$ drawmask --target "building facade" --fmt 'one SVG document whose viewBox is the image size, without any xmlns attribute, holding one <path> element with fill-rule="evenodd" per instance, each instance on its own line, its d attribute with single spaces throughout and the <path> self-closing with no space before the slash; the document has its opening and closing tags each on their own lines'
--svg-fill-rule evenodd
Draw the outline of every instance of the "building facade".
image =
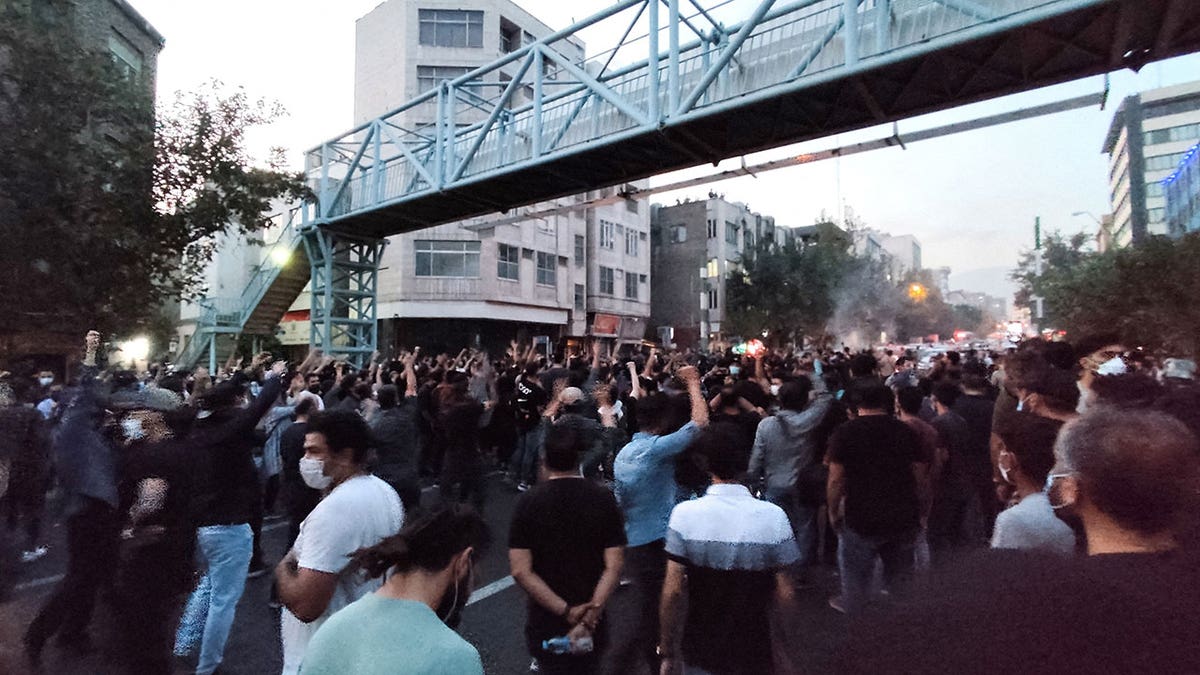
<svg viewBox="0 0 1200 675">
<path fill-rule="evenodd" d="M 70 35 L 79 48 L 110 58 L 125 75 L 152 100 L 156 85 L 157 58 L 164 45 L 164 37 L 125 0 L 78 0 L 51 2 L 35 0 L 0 0 L 0 21 L 31 21 L 47 41 L 66 42 L 56 39 L 56 35 Z M 16 372 L 48 369 L 62 375 L 70 362 L 77 358 L 81 332 L 72 326 L 59 333 L 46 330 L 10 333 L 8 341 L 0 347 L 0 369 Z M 107 122 L 101 128 L 104 134 L 119 138 L 123 133 L 120 127 Z M 17 87 L 5 92 L 11 97 L 5 105 L 21 105 Z M 5 59 L 0 53 L 0 75 L 4 75 Z M 94 131 L 84 133 L 84 138 L 95 139 L 98 134 Z M 19 317 L 5 317 L 10 321 L 21 324 Z"/>
<path fill-rule="evenodd" d="M 1153 90 L 1127 97 L 1115 113 L 1102 149 L 1109 157 L 1109 182 L 1112 214 L 1111 247 L 1122 247 L 1141 241 L 1147 236 L 1167 234 L 1165 186 L 1163 180 L 1172 174 L 1179 165 L 1188 149 L 1200 139 L 1200 81 Z"/>
<path fill-rule="evenodd" d="M 378 287 L 379 343 L 383 347 L 420 344 L 433 348 L 455 348 L 467 345 L 502 346 L 510 339 L 545 335 L 554 340 L 591 335 L 628 341 L 642 340 L 650 310 L 649 204 L 635 199 L 590 206 L 584 202 L 613 195 L 618 188 L 607 188 L 538 205 L 533 210 L 558 209 L 556 214 L 518 222 L 498 214 L 390 237 L 383 258 Z M 362 123 L 393 110 L 446 79 L 454 79 L 552 33 L 553 29 L 508 0 L 389 0 L 358 20 L 356 28 L 355 124 Z M 434 126 L 437 112 L 432 104 L 407 111 L 399 121 L 407 129 L 418 130 Z M 585 44 L 574 39 L 555 43 L 549 47 L 577 65 L 585 61 Z M 497 72 L 494 82 L 480 81 L 477 88 L 482 99 L 495 99 L 516 73 Z M 524 75 L 531 83 L 516 90 L 512 106 L 532 101 L 532 74 Z M 480 108 L 458 119 L 469 124 L 485 120 L 489 111 Z M 558 72 L 547 72 L 546 93 L 553 93 Z"/>
<path fill-rule="evenodd" d="M 612 199 L 617 193 L 633 193 L 642 183 L 610 187 L 530 206 L 526 212 L 555 212 L 528 220 L 501 213 L 388 237 L 377 284 L 378 343 L 381 350 L 417 345 L 436 350 L 478 346 L 500 351 L 511 340 L 546 336 L 554 341 L 591 336 L 630 342 L 642 340 L 650 313 L 649 203 L 633 199 Z M 362 124 L 389 112 L 449 79 L 454 79 L 553 33 L 551 28 L 509 0 L 387 0 L 356 21 L 354 124 Z M 265 255 L 261 248 L 228 241 L 209 272 L 209 287 L 224 296 L 235 296 Z M 306 288 L 285 314 L 276 335 L 285 345 L 301 351 L 310 339 L 311 296 Z M 421 133 L 437 124 L 434 104 L 417 106 L 392 119 L 407 131 Z M 497 98 L 516 73 L 499 72 L 475 83 L 479 103 Z M 585 62 L 585 44 L 571 37 L 549 47 L 577 65 Z M 460 102 L 459 125 L 485 121 L 490 110 Z M 532 73 L 524 75 L 530 84 L 516 88 L 511 105 L 520 107 L 533 99 Z M 549 61 L 544 90 L 548 96 L 567 81 Z"/>
<path fill-rule="evenodd" d="M 984 293 L 960 290 L 953 290 L 943 296 L 946 303 L 953 305 L 965 305 L 977 308 L 988 318 L 998 322 L 1008 318 L 1008 304 L 1005 298 L 993 296 Z"/>
<path fill-rule="evenodd" d="M 923 270 L 921 244 L 914 235 L 903 235 L 897 236 L 883 235 L 880 242 L 883 249 L 888 255 L 891 275 L 894 280 L 902 279 L 911 272 Z"/>
<path fill-rule="evenodd" d="M 711 193 L 707 200 L 687 201 L 672 206 L 654 205 L 651 211 L 651 258 L 655 276 L 651 321 L 662 339 L 682 347 L 706 348 L 714 341 L 731 338 L 722 328 L 727 305 L 726 283 L 729 273 L 739 268 L 744 255 L 760 242 L 769 241 L 788 246 L 795 242 L 790 228 L 776 226 L 774 218 L 751 211 L 746 204 L 730 201 Z"/>
<path fill-rule="evenodd" d="M 1167 231 L 1169 236 L 1176 238 L 1195 232 L 1200 232 L 1200 143 L 1196 143 L 1186 154 L 1180 164 L 1172 174 L 1163 181 L 1167 204 L 1166 211 Z"/>
</svg>

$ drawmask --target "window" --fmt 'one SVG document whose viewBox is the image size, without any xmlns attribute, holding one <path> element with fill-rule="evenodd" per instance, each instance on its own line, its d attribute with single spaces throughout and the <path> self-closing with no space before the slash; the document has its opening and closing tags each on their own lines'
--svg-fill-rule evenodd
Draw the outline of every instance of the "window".
<svg viewBox="0 0 1200 675">
<path fill-rule="evenodd" d="M 479 277 L 480 245 L 479 241 L 459 241 L 415 240 L 416 276 L 423 277 Z"/>
<path fill-rule="evenodd" d="M 1163 197 L 1163 184 L 1157 182 L 1146 183 L 1146 194 L 1147 198 L 1156 198 Z"/>
<path fill-rule="evenodd" d="M 1183 153 L 1172 153 L 1172 154 L 1150 157 L 1145 160 L 1145 170 L 1150 171 L 1173 169 L 1179 165 L 1183 158 Z"/>
<path fill-rule="evenodd" d="M 585 287 L 581 284 L 574 284 L 574 308 L 576 312 L 583 312 L 585 309 Z"/>
<path fill-rule="evenodd" d="M 615 248 L 616 224 L 605 220 L 600 220 L 600 246 L 610 250 Z"/>
<path fill-rule="evenodd" d="M 502 17 L 500 31 L 500 48 L 503 53 L 509 53 L 515 51 L 521 47 L 521 29 Z"/>
<path fill-rule="evenodd" d="M 577 266 L 583 266 L 585 263 L 585 237 L 582 235 L 574 235 L 574 264 Z"/>
<path fill-rule="evenodd" d="M 483 35 L 483 11 L 429 9 L 419 9 L 419 44 L 440 47 L 466 47 L 481 48 Z"/>
<path fill-rule="evenodd" d="M 725 241 L 736 246 L 738 242 L 738 226 L 734 223 L 726 221 L 725 226 Z"/>
<path fill-rule="evenodd" d="M 639 296 L 639 283 L 638 274 L 635 272 L 625 272 L 625 298 L 628 299 L 637 300 Z"/>
<path fill-rule="evenodd" d="M 677 243 L 682 243 L 687 241 L 687 229 L 686 225 L 675 225 L 672 229 L 672 242 Z"/>
<path fill-rule="evenodd" d="M 717 236 L 716 232 L 717 225 L 716 220 L 712 219 L 707 220 L 708 228 L 708 238 L 714 238 Z"/>
<path fill-rule="evenodd" d="M 537 252 L 536 256 L 537 260 L 537 283 L 541 285 L 547 285 L 552 286 L 556 285 L 557 257 L 554 253 Z"/>
<path fill-rule="evenodd" d="M 625 251 L 626 255 L 635 257 L 639 255 L 639 234 L 636 230 L 628 229 L 625 234 Z"/>
<path fill-rule="evenodd" d="M 498 244 L 498 261 L 497 276 L 502 279 L 519 280 L 519 266 L 520 254 L 519 247 L 503 244 Z"/>
<path fill-rule="evenodd" d="M 1149 131 L 1144 133 L 1144 145 L 1153 145 L 1177 141 L 1194 140 L 1200 138 L 1200 123 L 1195 123 L 1163 129 Z"/>
<path fill-rule="evenodd" d="M 601 266 L 599 269 L 600 273 L 600 293 L 604 295 L 615 295 L 615 277 L 613 269 Z"/>
<path fill-rule="evenodd" d="M 1143 115 L 1146 119 L 1196 111 L 1197 107 L 1195 101 L 1191 99 L 1183 99 L 1145 105 L 1143 109 Z"/>
<path fill-rule="evenodd" d="M 422 92 L 437 88 L 440 83 L 445 80 L 452 80 L 471 72 L 472 68 L 453 66 L 425 66 L 417 65 L 417 73 L 418 89 Z"/>
<path fill-rule="evenodd" d="M 639 201 L 636 199 L 626 199 L 625 201 L 628 212 L 637 214 L 639 213 L 640 207 Z"/>
<path fill-rule="evenodd" d="M 715 289 L 709 289 L 708 292 L 708 309 L 718 309 L 718 291 Z"/>
<path fill-rule="evenodd" d="M 752 231 L 747 230 L 744 236 L 744 242 L 745 248 L 749 249 L 753 248 L 754 244 L 754 235 Z"/>
<path fill-rule="evenodd" d="M 108 36 L 108 48 L 115 64 L 123 71 L 124 75 L 130 79 L 135 79 L 140 75 L 144 62 L 144 55 L 131 42 L 119 34 L 113 33 Z"/>
</svg>

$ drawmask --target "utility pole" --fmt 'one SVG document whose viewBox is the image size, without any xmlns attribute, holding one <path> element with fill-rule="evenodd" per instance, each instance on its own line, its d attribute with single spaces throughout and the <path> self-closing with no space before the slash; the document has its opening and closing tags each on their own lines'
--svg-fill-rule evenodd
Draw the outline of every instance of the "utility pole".
<svg viewBox="0 0 1200 675">
<path fill-rule="evenodd" d="M 1034 260 L 1035 268 L 1035 277 L 1040 280 L 1043 273 L 1043 251 L 1041 243 L 1041 234 L 1040 215 L 1035 218 L 1035 226 L 1034 230 L 1035 238 Z M 1040 295 L 1036 295 L 1031 298 L 1034 304 L 1034 327 L 1040 336 L 1044 316 L 1044 299 Z"/>
</svg>

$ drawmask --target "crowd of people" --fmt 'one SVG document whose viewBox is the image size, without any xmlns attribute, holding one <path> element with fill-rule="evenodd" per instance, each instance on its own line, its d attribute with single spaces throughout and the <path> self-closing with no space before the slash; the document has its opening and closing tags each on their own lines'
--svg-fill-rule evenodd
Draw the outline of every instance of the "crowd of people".
<svg viewBox="0 0 1200 675">
<path fill-rule="evenodd" d="M 520 496 L 505 537 L 512 578 L 528 599 L 523 638 L 537 673 L 748 674 L 791 671 L 784 652 L 805 640 L 788 626 L 800 593 L 813 590 L 822 567 L 834 561 L 839 589 L 826 602 L 852 622 L 835 667 L 845 672 L 1046 671 L 1187 672 L 1200 660 L 1200 633 L 1191 619 L 1198 588 L 1194 553 L 1200 541 L 1200 392 L 1193 362 L 1174 358 L 1160 364 L 1108 334 L 1069 343 L 1031 340 L 1010 351 L 948 351 L 920 370 L 914 354 L 895 350 L 764 349 L 752 355 L 590 345 L 547 355 L 513 341 L 505 353 L 376 353 L 363 369 L 317 351 L 292 366 L 265 353 L 182 374 L 163 366 L 141 374 L 104 367 L 100 335 L 92 331 L 72 378 L 0 379 L 0 487 L 6 518 L 0 540 L 0 600 L 9 593 L 19 568 L 46 553 L 45 514 L 55 509 L 65 521 L 68 570 L 25 631 L 23 650 L 36 669 L 52 637 L 62 659 L 103 647 L 105 661 L 128 673 L 172 673 L 182 657 L 201 675 L 219 671 L 247 578 L 273 574 L 284 673 L 483 673 L 479 652 L 454 631 L 475 585 L 476 565 L 495 537 L 485 524 L 491 471 Z M 262 546 L 263 521 L 286 519 L 288 551 L 271 570 Z M 617 641 L 606 609 L 622 586 L 632 609 Z M 98 602 L 112 619 L 102 640 L 91 626 Z"/>
</svg>

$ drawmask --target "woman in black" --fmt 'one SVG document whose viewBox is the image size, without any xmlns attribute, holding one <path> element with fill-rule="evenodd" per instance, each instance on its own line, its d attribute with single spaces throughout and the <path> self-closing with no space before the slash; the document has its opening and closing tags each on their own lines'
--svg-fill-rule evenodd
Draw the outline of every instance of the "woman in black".
<svg viewBox="0 0 1200 675">
<path fill-rule="evenodd" d="M 465 502 L 469 499 L 477 510 L 482 510 L 484 499 L 483 471 L 479 447 L 480 428 L 488 423 L 485 414 L 492 406 L 491 400 L 486 406 L 468 395 L 468 381 L 462 373 L 454 373 L 443 392 L 438 407 L 438 422 L 445 445 L 439 492 L 444 502 Z"/>
</svg>

